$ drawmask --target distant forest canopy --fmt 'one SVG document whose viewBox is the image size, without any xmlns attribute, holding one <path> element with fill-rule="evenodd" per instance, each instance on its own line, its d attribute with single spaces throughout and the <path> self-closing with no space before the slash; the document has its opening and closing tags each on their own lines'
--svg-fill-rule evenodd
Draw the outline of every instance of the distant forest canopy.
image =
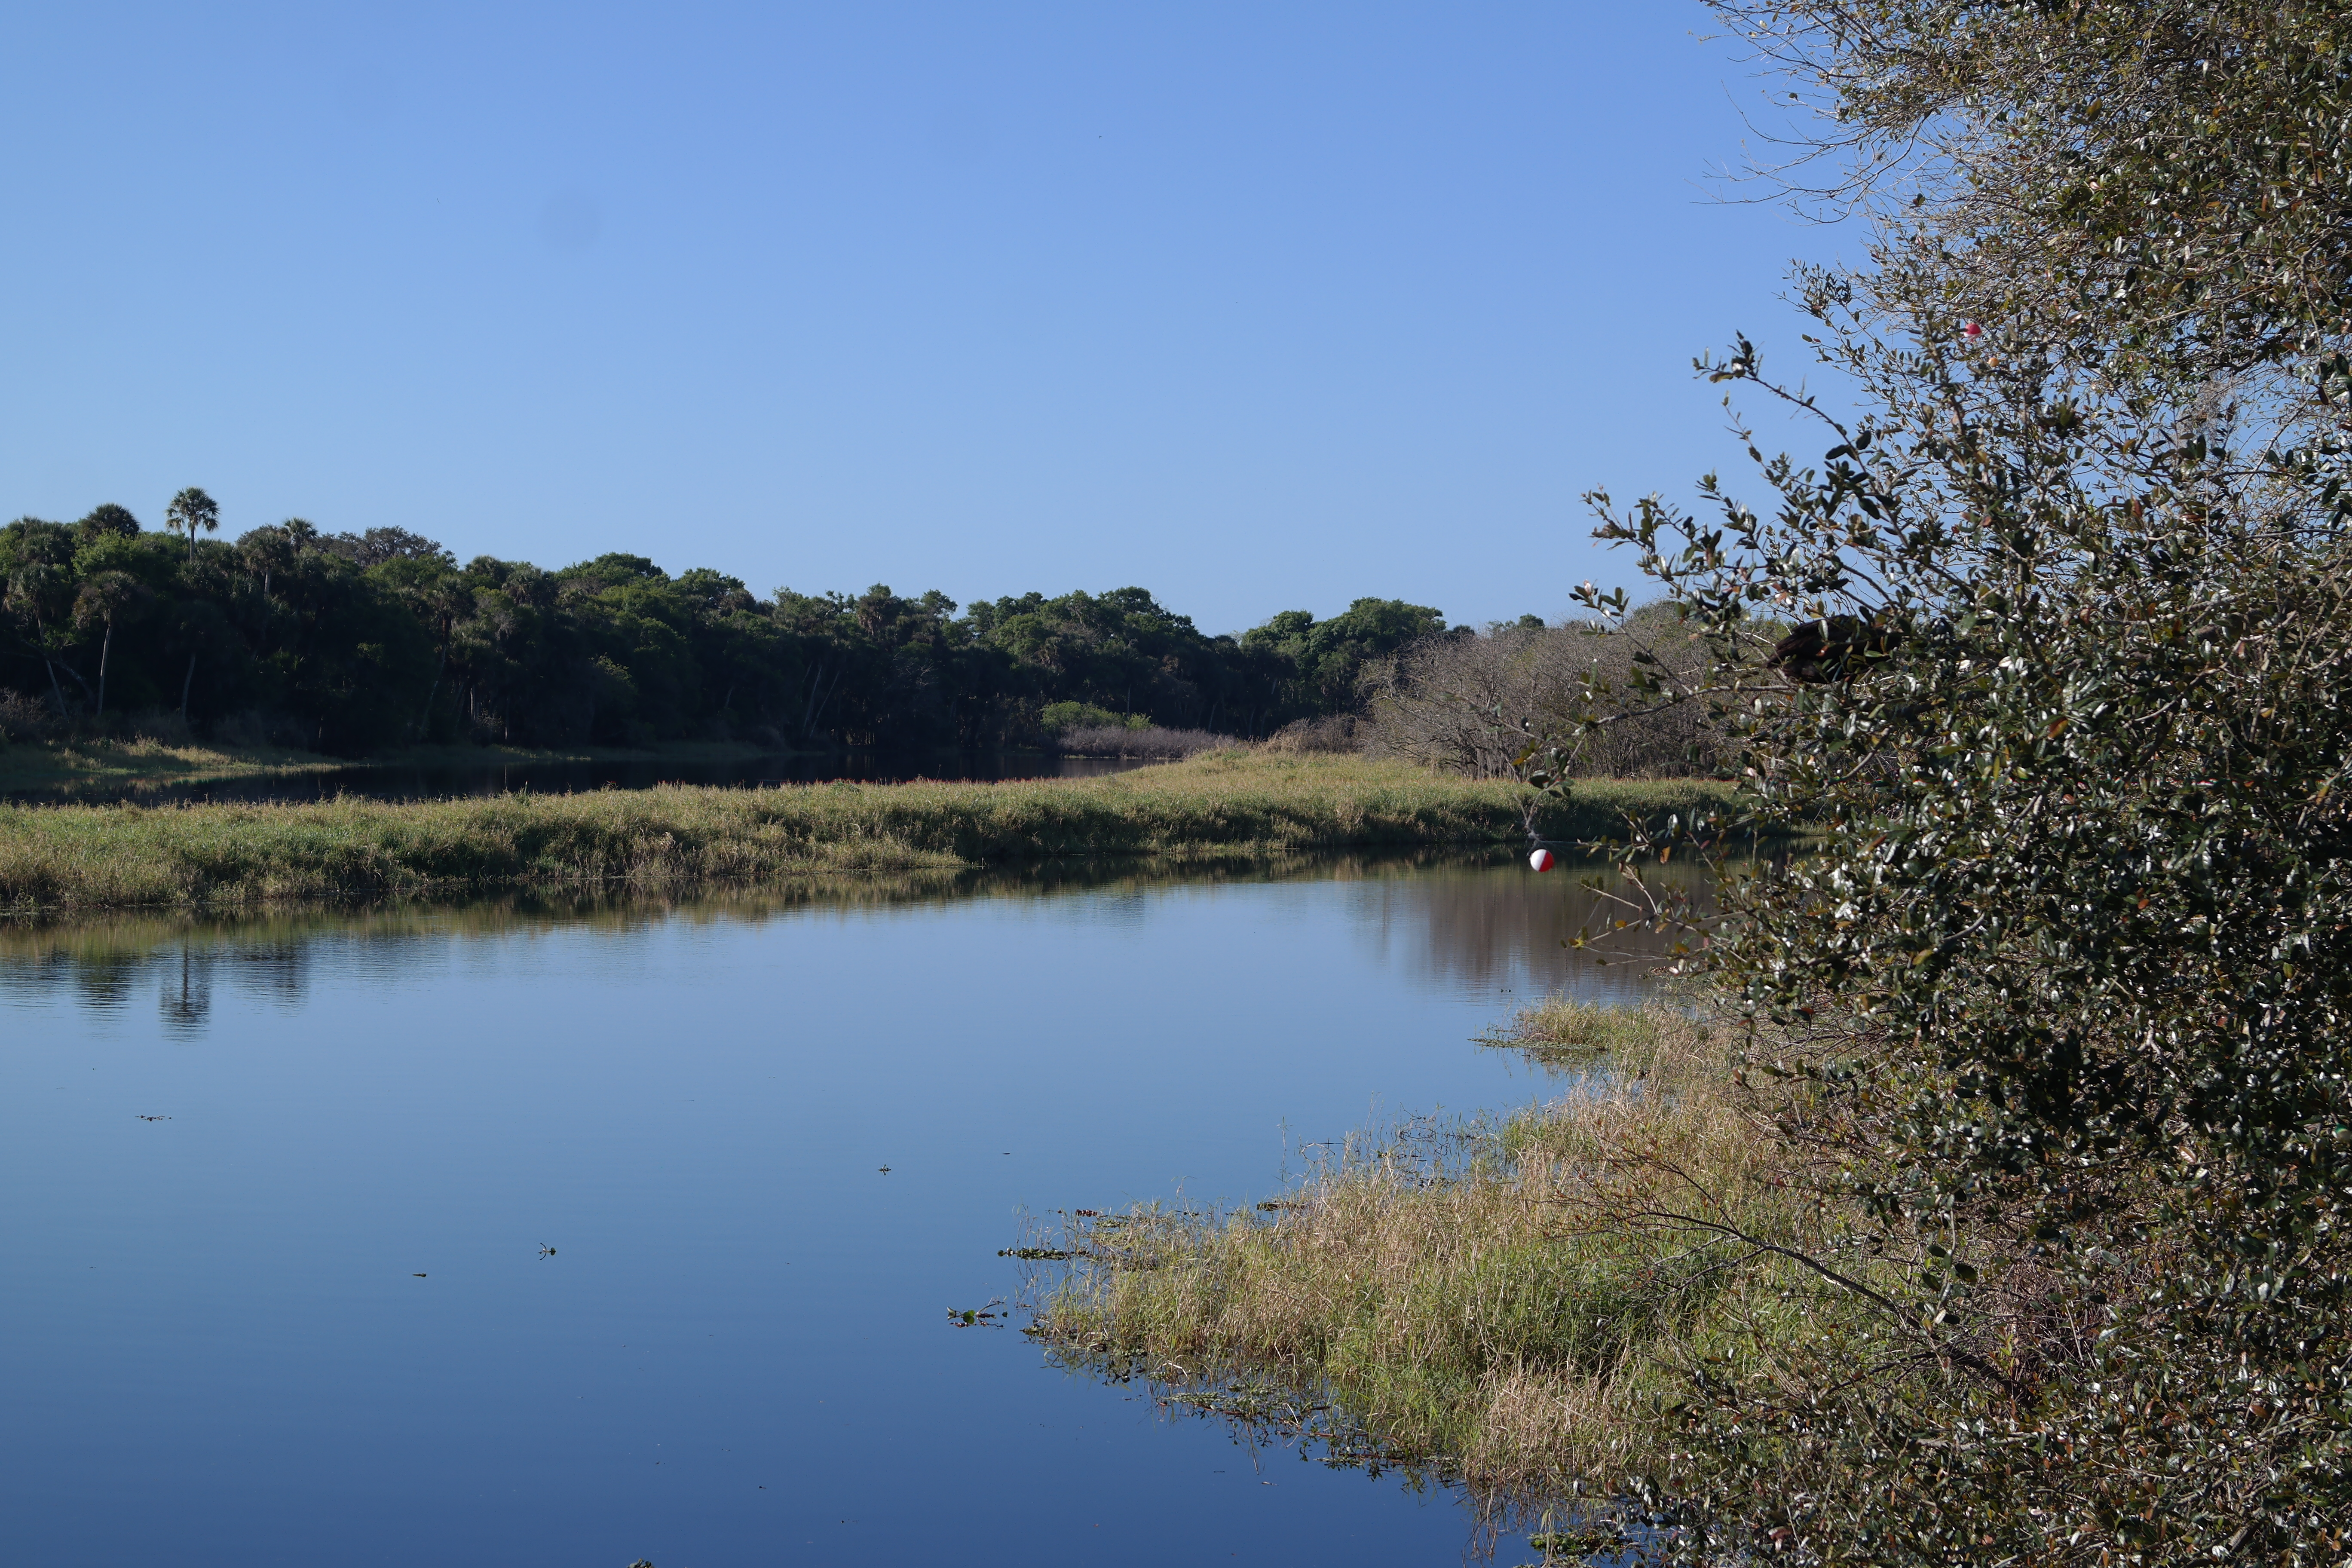
<svg viewBox="0 0 2352 1568">
<path fill-rule="evenodd" d="M 418 742 L 488 742 L 535 746 L 721 739 L 777 745 L 991 748 L 1047 742 L 1045 709 L 1055 704 L 1250 737 L 1353 707 L 1365 664 L 1448 629 L 1437 609 L 1364 597 L 1331 619 L 1289 610 L 1239 636 L 1207 636 L 1140 587 L 981 601 L 962 609 L 943 595 L 752 593 L 741 580 L 705 567 L 670 576 L 646 557 L 614 552 L 554 571 L 481 555 L 462 565 L 436 542 L 397 527 L 330 535 L 298 519 L 219 541 L 217 505 L 194 489 L 175 497 L 161 533 L 111 504 L 70 525 L 26 517 L 0 529 L 0 686 L 75 724 L 146 710 L 178 714 L 220 739 L 358 754 Z"/>
</svg>

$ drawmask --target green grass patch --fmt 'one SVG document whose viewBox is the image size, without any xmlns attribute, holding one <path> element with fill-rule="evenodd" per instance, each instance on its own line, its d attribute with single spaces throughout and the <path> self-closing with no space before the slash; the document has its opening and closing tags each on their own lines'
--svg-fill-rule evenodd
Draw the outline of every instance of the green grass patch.
<svg viewBox="0 0 2352 1568">
<path fill-rule="evenodd" d="M 237 906 L 274 900 L 461 896 L 503 888 L 662 888 L 931 872 L 1074 855 L 1237 856 L 1345 847 L 1493 845 L 1521 841 L 1523 791 L 1507 783 L 1443 778 L 1398 763 L 1232 752 L 1093 779 L 862 785 L 846 783 L 759 789 L 687 787 L 396 803 L 345 798 L 327 803 L 0 806 L 0 912 L 22 915 L 157 906 Z M 1552 811 L 1539 826 L 1557 839 L 1605 832 L 1623 814 L 1687 813 L 1720 796 L 1720 785 L 1679 782 L 1583 784 L 1571 808 Z"/>
<path fill-rule="evenodd" d="M 288 748 L 233 748 L 142 736 L 48 742 L 18 740 L 0 746 L 0 792 L 23 796 L 47 796 L 63 802 L 89 793 L 132 793 L 238 780 L 372 767 L 479 768 L 538 763 L 616 762 L 673 762 L 687 764 L 737 762 L 773 754 L 772 749 L 722 742 L 680 742 L 646 750 L 593 747 L 557 749 L 467 745 L 417 746 L 364 758 L 339 758 Z"/>
<path fill-rule="evenodd" d="M 1854 1315 L 1843 1294 L 1754 1245 L 1760 1238 L 1801 1247 L 1829 1221 L 1737 1075 L 1729 1039 L 1675 1010 L 1589 1007 L 1555 1000 L 1521 1016 L 1528 1042 L 1591 1068 L 1555 1103 L 1502 1121 L 1437 1126 L 1417 1121 L 1349 1140 L 1276 1199 L 1233 1211 L 1148 1205 L 1103 1213 L 1077 1209 L 1024 1239 L 1034 1253 L 1070 1259 L 1038 1270 L 1024 1295 L 1034 1335 L 1067 1365 L 1098 1375 L 1158 1383 L 1164 1401 L 1322 1444 L 1331 1458 L 1424 1470 L 1495 1498 L 1538 1504 L 1579 1495 L 1606 1499 L 1627 1477 L 1671 1475 L 1677 1433 L 1671 1405 L 1700 1367 L 1763 1353 L 1801 1323 Z M 1725 1221 L 1750 1238 L 1739 1241 L 1690 1222 L 1690 1216 Z"/>
<path fill-rule="evenodd" d="M 331 770 L 350 764 L 344 761 L 289 749 L 231 750 L 140 736 L 132 739 L 90 739 L 65 742 L 15 741 L 0 747 L 0 791 L 19 795 L 51 795 L 64 799 L 87 790 L 139 790 Z"/>
</svg>

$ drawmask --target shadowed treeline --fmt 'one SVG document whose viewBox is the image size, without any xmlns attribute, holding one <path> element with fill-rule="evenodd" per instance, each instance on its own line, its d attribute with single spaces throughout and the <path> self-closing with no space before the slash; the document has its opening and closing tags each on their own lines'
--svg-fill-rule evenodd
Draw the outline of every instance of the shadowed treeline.
<svg viewBox="0 0 2352 1568">
<path fill-rule="evenodd" d="M 614 552 L 555 570 L 480 555 L 463 564 L 437 542 L 399 527 L 330 535 L 296 518 L 215 542 L 221 509 L 193 488 L 174 500 L 167 536 L 111 504 L 71 524 L 25 517 L 0 528 L 0 739 L 134 734 L 183 744 L 194 735 L 240 750 L 274 744 L 355 756 L 422 742 L 637 746 L 677 741 L 736 742 L 770 749 L 863 746 L 982 749 L 1049 741 L 1055 707 L 1248 736 L 1351 706 L 1364 663 L 1448 628 L 1435 608 L 1368 597 L 1328 619 L 1288 610 L 1240 635 L 1209 636 L 1139 586 L 957 604 L 944 595 L 755 593 L 740 580 L 705 567 L 671 574 L 643 555 Z"/>
</svg>

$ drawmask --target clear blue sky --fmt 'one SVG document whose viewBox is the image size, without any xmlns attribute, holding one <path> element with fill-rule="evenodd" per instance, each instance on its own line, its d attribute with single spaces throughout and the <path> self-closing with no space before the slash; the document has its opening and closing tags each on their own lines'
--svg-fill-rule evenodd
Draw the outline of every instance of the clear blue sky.
<svg viewBox="0 0 2352 1568">
<path fill-rule="evenodd" d="M 0 513 L 68 518 L 116 500 L 156 527 L 172 491 L 197 483 L 222 503 L 225 534 L 299 514 L 331 531 L 404 525 L 454 548 L 557 565 L 614 549 L 735 573 L 758 589 L 940 588 L 957 599 L 1141 584 L 1213 632 L 1373 593 L 1436 605 L 1458 621 L 1565 612 L 1576 580 L 1626 581 L 1629 565 L 1593 548 L 1578 494 L 1599 482 L 1625 497 L 1739 467 L 1713 390 L 1691 381 L 1688 358 L 1743 328 L 1787 359 L 1798 328 L 1780 297 L 1786 263 L 1846 237 L 1708 195 L 1706 170 L 1741 156 L 1738 108 L 1767 90 L 1681 0 L 1433 5 L 10 5 L 0 17 L 8 134 L 0 144 Z"/>
</svg>

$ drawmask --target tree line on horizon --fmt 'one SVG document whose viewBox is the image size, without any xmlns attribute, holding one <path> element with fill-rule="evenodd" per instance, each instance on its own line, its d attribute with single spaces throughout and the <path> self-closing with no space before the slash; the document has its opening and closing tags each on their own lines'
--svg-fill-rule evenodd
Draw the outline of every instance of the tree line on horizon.
<svg viewBox="0 0 2352 1568">
<path fill-rule="evenodd" d="M 1293 609 L 1238 635 L 1208 636 L 1141 587 L 957 603 L 936 590 L 908 597 L 879 584 L 860 594 L 752 593 L 740 579 L 704 567 L 670 574 L 642 555 L 612 552 L 552 571 L 485 555 L 462 563 L 437 542 L 399 527 L 327 534 L 299 518 L 217 541 L 218 505 L 194 488 L 173 498 L 161 533 L 110 503 L 71 524 L 25 517 L 0 528 L 0 685 L 59 725 L 100 730 L 131 713 L 169 714 L 233 744 L 277 743 L 352 756 L 417 742 L 641 745 L 689 739 L 788 746 L 992 749 L 1051 743 L 1051 709 L 1257 737 L 1295 721 L 1352 710 L 1365 666 L 1450 629 L 1434 607 L 1364 597 L 1328 619 Z"/>
</svg>

